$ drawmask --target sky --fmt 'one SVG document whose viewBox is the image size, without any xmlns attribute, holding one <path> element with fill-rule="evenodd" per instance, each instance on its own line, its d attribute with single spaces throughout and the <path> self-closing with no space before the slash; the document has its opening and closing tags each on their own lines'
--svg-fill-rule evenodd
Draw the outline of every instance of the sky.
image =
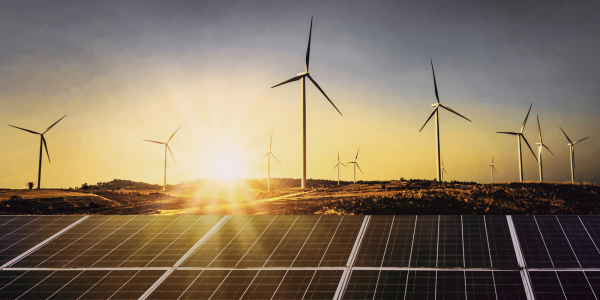
<svg viewBox="0 0 600 300">
<path fill-rule="evenodd" d="M 300 82 L 270 88 L 303 71 L 311 19 L 314 15 L 309 71 L 344 116 L 340 116 L 314 86 L 307 82 L 307 178 L 337 180 L 337 150 L 343 163 L 352 161 L 360 147 L 358 180 L 435 179 L 437 170 L 433 121 L 420 132 L 436 101 L 430 63 L 433 59 L 441 102 L 470 119 L 472 123 L 443 110 L 440 114 L 440 145 L 448 180 L 490 182 L 490 161 L 495 157 L 495 181 L 518 181 L 517 138 L 495 132 L 520 130 L 529 106 L 533 105 L 524 133 L 537 156 L 537 115 L 540 119 L 543 140 L 553 153 L 543 152 L 544 180 L 562 182 L 570 180 L 569 146 L 559 126 L 574 140 L 590 137 L 576 146 L 576 181 L 600 183 L 600 138 L 595 134 L 600 128 L 600 42 L 599 1 L 500 1 L 483 3 L 479 1 L 4 1 L 0 3 L 0 188 L 25 188 L 26 181 L 37 181 L 40 137 L 8 126 L 8 124 L 40 132 L 63 116 L 68 115 L 45 134 L 51 162 L 43 155 L 42 188 L 63 188 L 121 179 L 163 184 L 164 146 L 142 140 L 166 141 L 181 124 L 170 144 L 177 165 L 168 157 L 167 182 L 173 184 L 198 178 L 266 178 L 270 137 L 273 130 L 272 150 L 281 164 L 271 161 L 271 177 L 301 178 L 301 139 Z M 539 180 L 537 161 L 525 144 L 523 150 L 524 180 Z M 341 169 L 342 180 L 352 180 L 352 166 Z"/>
</svg>

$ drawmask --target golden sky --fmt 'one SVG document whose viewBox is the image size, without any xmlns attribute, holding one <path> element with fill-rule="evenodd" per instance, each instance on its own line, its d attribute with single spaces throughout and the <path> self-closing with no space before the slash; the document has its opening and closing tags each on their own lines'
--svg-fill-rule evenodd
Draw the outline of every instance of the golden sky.
<svg viewBox="0 0 600 300">
<path fill-rule="evenodd" d="M 570 181 L 568 145 L 558 126 L 562 126 L 571 139 L 591 138 L 576 146 L 576 180 L 600 182 L 599 141 L 593 134 L 600 128 L 598 97 L 599 61 L 592 50 L 600 48 L 598 43 L 590 40 L 600 29 L 592 20 L 596 6 L 559 16 L 555 10 L 537 12 L 532 8 L 522 8 L 522 14 L 511 14 L 511 8 L 502 8 L 496 13 L 464 4 L 463 9 L 449 10 L 413 3 L 413 15 L 384 1 L 368 7 L 356 2 L 338 12 L 333 4 L 310 3 L 298 11 L 297 7 L 260 3 L 211 4 L 201 8 L 181 3 L 165 9 L 156 3 L 141 11 L 135 5 L 103 4 L 74 5 L 65 10 L 58 3 L 36 10 L 18 4 L 4 5 L 0 34 L 7 37 L 7 47 L 0 55 L 0 138 L 0 188 L 24 188 L 27 181 L 37 181 L 39 137 L 7 126 L 12 125 L 40 132 L 67 113 L 66 117 L 45 135 L 52 163 L 43 158 L 42 187 L 68 187 L 118 178 L 162 184 L 165 147 L 141 139 L 164 141 L 182 124 L 170 145 L 178 164 L 177 168 L 169 156 L 167 180 L 171 185 L 188 179 L 217 177 L 266 178 L 267 161 L 260 159 L 268 152 L 270 135 L 273 129 L 273 151 L 283 166 L 271 162 L 271 176 L 300 178 L 300 82 L 269 88 L 303 71 L 310 18 L 314 13 L 310 73 L 345 116 L 341 117 L 312 84 L 307 83 L 307 178 L 336 179 L 337 150 L 343 163 L 351 161 L 360 146 L 359 163 L 365 175 L 358 175 L 358 180 L 386 180 L 404 178 L 435 178 L 435 142 L 433 122 L 418 132 L 431 112 L 435 97 L 429 61 L 433 59 L 441 102 L 472 120 L 472 124 L 444 110 L 440 113 L 442 154 L 448 180 L 490 182 L 489 162 L 495 154 L 496 181 L 518 181 L 516 138 L 494 132 L 519 130 L 530 104 L 534 104 L 524 133 L 537 155 L 537 114 L 540 118 L 544 140 L 555 156 L 544 151 L 544 176 L 547 181 Z M 526 146 L 523 150 L 525 180 L 538 180 L 537 164 Z M 438 15 L 433 24 L 416 17 L 430 12 Z M 352 168 L 342 168 L 342 180 L 352 180 Z M 488 18 L 472 17 L 472 12 L 485 11 Z M 556 32 L 555 22 L 566 26 Z"/>
</svg>

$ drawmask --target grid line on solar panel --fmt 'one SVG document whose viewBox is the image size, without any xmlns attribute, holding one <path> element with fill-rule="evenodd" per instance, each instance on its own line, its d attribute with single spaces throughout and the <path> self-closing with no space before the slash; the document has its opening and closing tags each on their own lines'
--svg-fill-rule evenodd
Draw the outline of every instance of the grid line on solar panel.
<svg viewBox="0 0 600 300">
<path fill-rule="evenodd" d="M 536 299 L 556 299 L 560 298 L 567 299 L 598 299 L 594 288 L 587 275 L 588 272 L 580 271 L 534 271 L 528 273 L 531 279 L 532 287 Z"/>
<path fill-rule="evenodd" d="M 581 265 L 581 267 L 588 268 L 600 268 L 600 251 L 588 231 L 588 230 L 579 216 L 557 216 L 558 221 L 561 226 L 578 261 Z"/>
<path fill-rule="evenodd" d="M 542 239 L 550 257 L 553 267 L 562 268 L 574 268 L 581 267 L 575 254 L 565 233 L 562 229 L 560 224 L 556 216 L 533 216 L 533 218 L 536 222 L 540 231 Z"/>
<path fill-rule="evenodd" d="M 349 256 L 348 261 L 346 264 L 347 267 L 351 267 L 353 266 L 358 254 L 360 247 L 362 244 L 362 240 L 363 240 L 371 218 L 371 216 L 365 216 L 365 218 L 364 218 L 358 234 L 355 241 Z"/>
<path fill-rule="evenodd" d="M 353 270 L 348 284 L 343 295 L 343 299 L 469 299 L 508 299 L 512 300 L 527 299 L 527 297 L 519 271 L 422 271 L 418 270 L 410 271 L 370 270 Z"/>
<path fill-rule="evenodd" d="M 512 216 L 512 220 L 515 226 L 515 230 L 524 260 L 525 267 L 541 267 L 543 268 L 554 267 L 548 251 L 544 244 L 543 238 L 540 232 L 535 219 L 533 217 L 523 216 Z"/>
<path fill-rule="evenodd" d="M 150 217 L 142 216 L 93 216 L 64 233 L 18 262 L 12 267 L 65 268 L 83 268 L 98 267 L 102 268 L 127 267 L 170 267 L 176 262 L 206 234 L 223 217 L 217 216 L 154 216 Z"/>
<path fill-rule="evenodd" d="M 40 216 L 34 217 L 13 218 L 18 221 L 15 224 L 11 222 L 11 226 L 15 226 L 17 228 L 0 237 L 0 267 L 5 267 L 13 264 L 21 259 L 30 252 L 45 244 L 62 232 L 70 228 L 87 217 L 73 216 Z M 22 221 L 25 223 L 18 223 Z"/>
<path fill-rule="evenodd" d="M 136 299 L 165 271 L 96 271 L 74 270 L 36 271 L 8 271 L 2 270 L 0 274 L 0 282 L 9 281 L 11 284 L 0 287 L 0 299 L 119 299 Z"/>
<path fill-rule="evenodd" d="M 238 261 L 234 267 L 236 267 L 243 261 L 246 256 L 252 249 L 265 233 L 273 223 L 277 217 L 276 215 L 271 221 L 265 228 L 252 244 L 246 251 L 239 261 Z"/>
</svg>

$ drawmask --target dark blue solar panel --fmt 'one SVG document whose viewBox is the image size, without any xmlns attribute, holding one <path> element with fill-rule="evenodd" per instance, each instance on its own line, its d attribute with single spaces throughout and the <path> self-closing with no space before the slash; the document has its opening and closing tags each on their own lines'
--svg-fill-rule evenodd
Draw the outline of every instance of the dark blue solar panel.
<svg viewBox="0 0 600 300">
<path fill-rule="evenodd" d="M 526 266 L 530 268 L 552 268 L 554 267 L 544 240 L 541 234 L 536 221 L 534 217 L 530 216 L 512 216 L 512 218 L 519 241 L 522 252 L 525 259 Z"/>
<path fill-rule="evenodd" d="M 600 252 L 598 247 L 592 239 L 587 229 L 583 224 L 579 216 L 557 216 L 562 226 L 579 262 L 583 268 L 600 268 Z"/>
</svg>

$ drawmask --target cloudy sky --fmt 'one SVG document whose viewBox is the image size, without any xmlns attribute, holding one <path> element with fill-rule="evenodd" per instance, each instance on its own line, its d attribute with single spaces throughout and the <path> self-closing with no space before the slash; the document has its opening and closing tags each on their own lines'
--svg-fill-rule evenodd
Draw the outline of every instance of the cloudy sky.
<svg viewBox="0 0 600 300">
<path fill-rule="evenodd" d="M 299 81 L 273 89 L 269 88 L 303 71 L 311 16 L 314 16 L 311 51 L 311 74 L 341 111 L 341 117 L 313 85 L 307 84 L 307 130 L 308 178 L 336 179 L 337 150 L 343 162 L 353 160 L 358 148 L 363 180 L 384 180 L 404 178 L 436 178 L 434 123 L 419 131 L 435 104 L 430 62 L 433 58 L 441 102 L 471 119 L 472 123 L 443 110 L 440 115 L 441 149 L 448 180 L 490 182 L 489 162 L 494 154 L 498 181 L 518 181 L 517 138 L 495 132 L 519 130 L 530 104 L 534 104 L 524 133 L 537 155 L 537 114 L 540 119 L 544 141 L 554 154 L 542 152 L 546 181 L 570 181 L 569 148 L 559 126 L 573 139 L 591 138 L 576 146 L 576 180 L 600 183 L 600 137 L 595 134 L 600 128 L 600 39 L 600 2 L 500 1 L 485 3 L 478 1 L 212 1 L 1 1 L 0 6 L 0 134 L 0 188 L 24 188 L 27 181 L 37 181 L 40 137 L 8 126 L 17 126 L 40 132 L 66 114 L 65 118 L 46 134 L 51 163 L 44 157 L 41 187 L 68 187 L 118 178 L 162 184 L 164 147 L 141 139 L 166 141 L 178 126 L 182 125 L 170 144 L 178 166 L 169 157 L 168 182 L 172 184 L 188 179 L 218 177 L 266 178 L 267 161 L 261 159 L 268 151 L 270 135 L 273 129 L 273 152 L 283 166 L 272 163 L 271 176 L 300 178 L 301 126 Z M 523 152 L 525 180 L 538 180 L 537 162 L 527 147 Z M 353 170 L 343 168 L 342 179 L 351 180 Z"/>
</svg>

